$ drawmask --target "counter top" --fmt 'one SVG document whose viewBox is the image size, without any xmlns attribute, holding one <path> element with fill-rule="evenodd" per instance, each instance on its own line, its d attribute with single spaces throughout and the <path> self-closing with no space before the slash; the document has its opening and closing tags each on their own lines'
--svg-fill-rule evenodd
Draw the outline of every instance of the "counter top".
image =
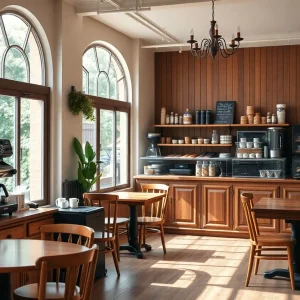
<svg viewBox="0 0 300 300">
<path fill-rule="evenodd" d="M 291 178 L 282 179 L 278 179 L 272 178 L 274 179 L 266 178 L 247 178 L 225 177 L 201 177 L 191 176 L 171 175 L 165 174 L 167 175 L 138 175 L 134 176 L 134 179 L 146 179 L 157 180 L 161 179 L 166 180 L 183 181 L 181 180 L 188 181 L 204 181 L 225 182 L 240 182 L 247 183 L 251 182 L 260 183 L 285 183 L 300 184 L 300 180 L 295 179 Z"/>
<path fill-rule="evenodd" d="M 56 208 L 48 208 L 38 207 L 40 208 L 26 210 L 15 212 L 10 216 L 7 214 L 0 214 L 0 226 L 8 225 L 13 224 L 20 222 L 23 222 L 26 218 L 26 220 L 33 219 L 37 217 L 41 217 L 43 215 L 51 215 L 58 211 L 58 209 Z"/>
</svg>

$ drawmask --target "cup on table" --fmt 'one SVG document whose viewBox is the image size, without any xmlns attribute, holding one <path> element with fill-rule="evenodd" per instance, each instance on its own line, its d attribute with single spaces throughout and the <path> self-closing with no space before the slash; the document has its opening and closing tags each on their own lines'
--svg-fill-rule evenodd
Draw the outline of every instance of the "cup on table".
<svg viewBox="0 0 300 300">
<path fill-rule="evenodd" d="M 68 200 L 67 202 L 66 198 L 60 198 L 56 199 L 56 203 L 55 201 L 57 207 L 62 208 L 68 208 L 69 204 L 68 206 Z"/>
<path fill-rule="evenodd" d="M 70 198 L 69 201 L 70 207 L 73 208 L 78 208 L 79 203 L 79 199 L 77 198 Z"/>
</svg>

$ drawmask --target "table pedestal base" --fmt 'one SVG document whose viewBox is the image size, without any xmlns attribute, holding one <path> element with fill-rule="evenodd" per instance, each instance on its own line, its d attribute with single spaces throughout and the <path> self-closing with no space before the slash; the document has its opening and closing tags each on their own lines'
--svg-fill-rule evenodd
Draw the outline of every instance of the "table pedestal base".
<svg viewBox="0 0 300 300">
<path fill-rule="evenodd" d="M 0 299 L 3 300 L 9 300 L 11 299 L 10 295 L 11 289 L 11 285 L 10 274 L 8 273 L 1 273 L 0 276 L 0 290 L 1 295 Z"/>
<path fill-rule="evenodd" d="M 270 271 L 264 272 L 264 278 L 271 279 L 272 279 L 275 277 L 279 277 L 286 278 L 290 279 L 289 270 L 285 269 L 275 269 Z M 296 290 L 300 290 L 300 274 L 296 273 L 294 273 L 295 281 L 295 288 Z"/>
</svg>

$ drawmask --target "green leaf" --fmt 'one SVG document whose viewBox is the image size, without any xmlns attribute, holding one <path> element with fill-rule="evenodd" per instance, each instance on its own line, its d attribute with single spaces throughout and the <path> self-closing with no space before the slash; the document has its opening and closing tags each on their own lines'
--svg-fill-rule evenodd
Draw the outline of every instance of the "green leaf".
<svg viewBox="0 0 300 300">
<path fill-rule="evenodd" d="M 97 171 L 97 167 L 95 163 L 94 162 L 90 162 L 88 165 L 87 172 L 85 175 L 87 179 L 93 180 L 92 179 L 94 178 Z"/>
<path fill-rule="evenodd" d="M 85 158 L 81 144 L 77 138 L 75 136 L 73 143 L 75 151 L 80 160 L 82 165 L 85 163 Z"/>
<path fill-rule="evenodd" d="M 92 186 L 100 179 L 101 175 L 98 175 L 98 176 L 94 178 L 91 182 L 91 186 Z"/>
<path fill-rule="evenodd" d="M 95 157 L 95 153 L 89 142 L 86 142 L 85 149 L 85 155 L 88 161 L 89 162 L 93 161 L 94 157 Z"/>
<path fill-rule="evenodd" d="M 84 184 L 82 183 L 86 180 L 84 175 L 81 169 L 79 167 L 78 170 L 78 180 L 80 184 Z"/>
</svg>

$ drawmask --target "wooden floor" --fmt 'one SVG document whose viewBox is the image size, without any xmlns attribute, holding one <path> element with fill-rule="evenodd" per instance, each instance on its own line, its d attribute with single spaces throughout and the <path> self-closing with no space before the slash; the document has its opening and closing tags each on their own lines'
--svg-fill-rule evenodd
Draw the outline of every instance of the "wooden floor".
<svg viewBox="0 0 300 300">
<path fill-rule="evenodd" d="M 197 299 L 212 300 L 240 299 L 245 300 L 257 299 L 262 300 L 287 300 L 300 299 L 300 291 L 291 291 L 289 279 L 263 279 L 263 271 L 274 268 L 287 268 L 287 262 L 275 261 L 262 261 L 259 268 L 258 275 L 252 275 L 248 289 L 244 285 L 248 261 L 249 249 L 249 240 L 243 239 L 205 237 L 201 236 L 166 235 L 167 245 L 167 255 L 163 254 L 159 236 L 156 235 L 147 239 L 154 249 L 150 252 L 145 252 L 144 259 L 139 260 L 123 251 L 120 264 L 121 276 L 117 278 L 112 259 L 110 254 L 106 255 L 106 266 L 108 270 L 107 277 L 99 279 L 94 283 L 92 300 L 130 300 L 135 299 L 148 300 L 193 300 Z"/>
</svg>

